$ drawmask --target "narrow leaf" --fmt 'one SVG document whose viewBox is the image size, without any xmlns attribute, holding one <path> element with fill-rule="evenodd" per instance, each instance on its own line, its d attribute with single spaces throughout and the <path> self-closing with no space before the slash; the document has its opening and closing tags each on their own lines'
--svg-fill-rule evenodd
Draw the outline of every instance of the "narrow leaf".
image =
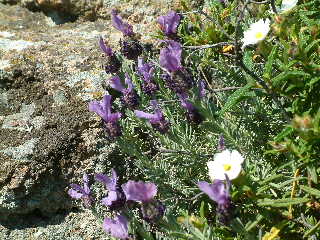
<svg viewBox="0 0 320 240">
<path fill-rule="evenodd" d="M 260 206 L 264 206 L 281 207 L 286 207 L 291 205 L 304 203 L 310 201 L 310 199 L 308 198 L 285 198 L 283 199 L 266 199 L 258 201 L 258 205 Z"/>
<path fill-rule="evenodd" d="M 318 190 L 314 188 L 306 186 L 300 186 L 301 189 L 306 192 L 310 194 L 320 198 L 320 190 Z"/>
</svg>

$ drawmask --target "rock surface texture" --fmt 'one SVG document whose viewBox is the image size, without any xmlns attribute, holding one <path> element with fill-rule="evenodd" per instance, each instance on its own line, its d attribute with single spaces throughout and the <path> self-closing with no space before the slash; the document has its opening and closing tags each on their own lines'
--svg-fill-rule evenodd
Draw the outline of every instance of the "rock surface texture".
<svg viewBox="0 0 320 240">
<path fill-rule="evenodd" d="M 115 146 L 106 140 L 98 117 L 88 111 L 87 104 L 89 100 L 101 98 L 105 91 L 103 85 L 108 76 L 102 69 L 103 57 L 98 46 L 99 36 L 104 36 L 111 46 L 117 48 L 121 34 L 111 27 L 109 14 L 112 8 L 117 8 L 125 19 L 134 25 L 134 31 L 140 34 L 143 42 L 149 42 L 148 29 L 155 29 L 156 17 L 177 6 L 177 2 L 164 0 L 146 1 L 109 1 L 95 0 L 91 1 L 55 0 L 0 0 L 0 239 L 104 239 L 103 234 L 88 212 L 69 212 L 76 204 L 66 193 L 70 183 L 79 183 L 83 173 L 103 172 L 122 161 Z M 40 10 L 43 12 L 33 12 L 29 10 Z M 66 22 L 69 18 L 74 22 Z M 49 233 L 54 230 L 55 234 Z"/>
</svg>

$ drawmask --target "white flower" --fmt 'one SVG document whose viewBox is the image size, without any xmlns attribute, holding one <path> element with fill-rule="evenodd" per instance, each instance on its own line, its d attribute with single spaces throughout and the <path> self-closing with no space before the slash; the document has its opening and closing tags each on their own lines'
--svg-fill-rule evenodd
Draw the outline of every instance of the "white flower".
<svg viewBox="0 0 320 240">
<path fill-rule="evenodd" d="M 226 179 L 225 174 L 227 175 L 230 180 L 237 178 L 237 177 L 240 173 L 242 168 L 241 165 L 244 160 L 244 159 L 238 151 L 234 150 L 230 152 L 229 150 L 225 150 L 220 153 L 215 154 L 214 159 L 214 161 L 209 161 L 207 164 L 209 171 L 209 175 L 212 181 L 216 179 L 220 180 L 224 180 Z"/>
<path fill-rule="evenodd" d="M 283 13 L 288 11 L 292 9 L 297 4 L 298 0 L 282 0 L 281 9 L 280 7 L 280 12 Z"/>
<path fill-rule="evenodd" d="M 267 35 L 270 29 L 270 20 L 268 19 L 264 20 L 260 19 L 259 21 L 254 23 L 250 25 L 249 29 L 244 32 L 244 36 L 242 40 L 243 42 L 242 50 L 244 47 L 251 44 L 255 44 L 264 39 Z"/>
</svg>

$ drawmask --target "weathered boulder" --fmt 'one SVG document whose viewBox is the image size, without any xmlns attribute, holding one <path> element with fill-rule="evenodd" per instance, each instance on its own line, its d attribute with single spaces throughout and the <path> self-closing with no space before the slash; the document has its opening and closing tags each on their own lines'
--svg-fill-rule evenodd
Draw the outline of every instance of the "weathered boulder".
<svg viewBox="0 0 320 240">
<path fill-rule="evenodd" d="M 135 14 L 143 13 L 145 15 L 149 15 L 150 11 L 156 13 L 154 15 L 159 11 L 164 11 L 170 8 L 175 8 L 179 6 L 180 0 L 132 0 L 128 1 L 118 0 L 89 0 L 91 1 L 83 0 L 0 0 L 0 3 L 15 5 L 17 4 L 30 10 L 35 11 L 41 11 L 54 20 L 58 24 L 60 24 L 69 21 L 74 21 L 78 18 L 93 21 L 99 18 L 110 19 L 109 14 L 111 8 L 117 8 L 124 12 L 129 16 Z"/>
<path fill-rule="evenodd" d="M 76 23 L 58 27 L 52 25 L 46 16 L 40 13 L 31 13 L 25 9 L 14 6 L 9 7 L 0 4 L 1 19 L 0 40 L 1 61 L 0 80 L 0 163 L 0 214 L 1 220 L 5 220 L 9 216 L 29 213 L 38 209 L 43 215 L 53 213 L 60 209 L 69 209 L 72 205 L 70 199 L 66 193 L 66 188 L 70 182 L 81 176 L 84 171 L 94 171 L 94 166 L 98 163 L 99 151 L 95 149 L 96 142 L 91 140 L 91 135 L 95 136 L 99 129 L 91 126 L 95 117 L 88 112 L 86 102 L 99 92 L 104 93 L 101 84 L 106 77 L 101 69 L 100 54 L 96 44 L 98 36 L 105 30 L 103 24 L 88 23 L 80 25 Z"/>
<path fill-rule="evenodd" d="M 141 42 L 150 42 L 149 31 L 156 28 L 156 17 L 176 7 L 176 1 L 159 0 L 111 1 L 95 1 L 77 1 L 61 1 L 0 0 L 0 220 L 0 239 L 17 239 L 1 228 L 2 223 L 11 228 L 18 224 L 16 216 L 29 218 L 32 213 L 43 216 L 51 216 L 66 209 L 70 210 L 75 204 L 66 193 L 70 183 L 79 183 L 84 172 L 90 173 L 103 172 L 112 167 L 125 169 L 126 161 L 120 156 L 116 145 L 108 141 L 100 124 L 100 119 L 95 114 L 88 112 L 88 101 L 101 98 L 105 94 L 104 83 L 108 77 L 102 68 L 104 58 L 98 46 L 98 38 L 102 35 L 114 49 L 119 49 L 118 42 L 123 35 L 111 27 L 109 15 L 112 8 L 117 8 L 128 22 L 134 25 L 134 31 L 139 34 Z M 54 23 L 62 23 L 58 15 L 54 17 L 51 13 L 75 15 L 86 19 L 86 11 L 90 12 L 93 8 L 99 16 L 95 22 L 77 21 L 58 25 Z M 65 239 L 65 235 L 54 236 L 38 239 Z M 31 12 L 22 6 L 34 10 L 39 8 L 43 12 Z M 5 5 L 1 3 L 19 4 L 21 5 Z"/>
</svg>

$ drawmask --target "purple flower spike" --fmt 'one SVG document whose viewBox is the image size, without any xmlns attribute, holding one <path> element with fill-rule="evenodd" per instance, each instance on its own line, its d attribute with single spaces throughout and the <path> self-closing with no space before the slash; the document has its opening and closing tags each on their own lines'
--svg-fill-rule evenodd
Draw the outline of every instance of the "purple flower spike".
<svg viewBox="0 0 320 240">
<path fill-rule="evenodd" d="M 114 73 L 118 72 L 121 67 L 121 64 L 117 57 L 114 55 L 112 49 L 108 46 L 105 43 L 102 37 L 100 35 L 99 44 L 100 48 L 106 55 L 106 63 L 104 66 L 106 73 Z"/>
<path fill-rule="evenodd" d="M 135 113 L 138 118 L 143 118 L 148 119 L 153 128 L 158 131 L 162 134 L 164 134 L 167 132 L 168 132 L 170 124 L 165 118 L 162 112 L 159 108 L 156 100 L 151 100 L 151 104 L 153 107 L 155 111 L 155 113 L 153 114 L 142 112 L 144 111 L 135 110 Z"/>
<path fill-rule="evenodd" d="M 143 58 L 138 58 L 138 70 L 139 74 L 143 77 L 145 81 L 149 81 L 152 79 L 153 71 L 154 73 L 154 68 L 151 64 L 147 63 L 144 62 Z"/>
<path fill-rule="evenodd" d="M 205 97 L 206 95 L 206 90 L 205 88 L 206 84 L 204 80 L 200 80 L 198 83 L 199 97 L 200 99 Z"/>
<path fill-rule="evenodd" d="M 147 95 L 152 96 L 156 93 L 155 92 L 159 90 L 159 89 L 158 85 L 154 82 L 153 78 L 153 74 L 154 68 L 151 64 L 145 63 L 144 62 L 143 58 L 138 58 L 138 71 L 143 80 L 142 87 L 142 89 Z"/>
<path fill-rule="evenodd" d="M 166 69 L 170 72 L 175 72 L 182 69 L 181 60 L 182 49 L 181 44 L 172 40 L 166 40 L 168 41 L 164 41 L 169 45 L 165 48 L 161 49 L 160 54 L 160 65 Z"/>
<path fill-rule="evenodd" d="M 203 118 L 199 112 L 190 102 L 187 98 L 188 97 L 186 93 L 181 93 L 183 94 L 178 94 L 179 97 L 181 102 L 182 107 L 186 109 L 187 111 L 186 117 L 189 122 L 194 123 L 198 125 L 199 124 L 203 121 Z"/>
<path fill-rule="evenodd" d="M 210 184 L 204 181 L 198 182 L 198 186 L 200 190 L 207 194 L 211 199 L 217 203 L 217 207 L 216 212 L 217 210 L 218 218 L 219 222 L 223 224 L 223 225 L 227 225 L 230 221 L 232 217 L 234 206 L 231 201 L 230 193 L 229 192 L 230 186 L 231 184 L 229 179 L 227 177 L 226 185 L 223 181 L 219 180 L 215 180 L 213 184 Z"/>
<path fill-rule="evenodd" d="M 165 41 L 168 47 L 161 49 L 160 54 L 160 65 L 168 71 L 164 76 L 167 86 L 172 90 L 177 93 L 183 93 L 188 91 L 192 86 L 193 81 L 191 75 L 185 70 L 181 64 L 181 59 L 182 49 L 181 44 L 172 40 Z"/>
<path fill-rule="evenodd" d="M 82 199 L 86 207 L 90 207 L 93 201 L 93 199 L 91 195 L 91 192 L 89 184 L 89 179 L 87 174 L 83 174 L 83 187 L 77 184 L 70 184 L 71 187 L 68 191 L 69 196 L 76 199 Z"/>
<path fill-rule="evenodd" d="M 174 36 L 177 32 L 177 28 L 179 24 L 181 18 L 180 17 L 175 11 L 171 11 L 165 16 L 160 16 L 157 20 L 157 21 L 160 25 L 163 32 L 164 32 L 166 36 L 170 37 Z"/>
<path fill-rule="evenodd" d="M 123 92 L 125 88 L 124 87 L 121 82 L 121 81 L 120 77 L 116 75 L 116 76 L 111 77 L 110 80 L 110 86 L 116 90 L 120 92 Z"/>
<path fill-rule="evenodd" d="M 111 16 L 112 24 L 116 29 L 122 32 L 125 36 L 129 36 L 130 37 L 134 35 L 133 29 L 132 25 L 128 24 L 129 23 L 124 23 L 121 17 L 120 17 L 115 9 L 114 8 L 111 12 Z"/>
<path fill-rule="evenodd" d="M 119 215 L 114 218 L 116 219 L 106 218 L 104 220 L 103 225 L 103 229 L 113 237 L 121 239 L 127 239 L 129 238 L 128 229 L 128 221 L 125 216 Z"/>
<path fill-rule="evenodd" d="M 112 56 L 113 54 L 112 49 L 108 46 L 106 45 L 102 37 L 100 35 L 99 43 L 100 49 L 108 56 Z"/>
<path fill-rule="evenodd" d="M 148 222 L 150 223 L 154 223 L 158 221 L 164 215 L 165 211 L 166 208 L 164 204 L 158 200 L 153 200 L 151 201 L 146 203 L 142 203 L 141 210 L 142 218 Z"/>
<path fill-rule="evenodd" d="M 128 87 L 127 90 L 131 92 L 132 90 L 133 92 L 134 86 L 130 77 L 128 73 L 125 73 L 125 83 L 126 83 Z"/>
<path fill-rule="evenodd" d="M 114 191 L 116 190 L 117 182 L 117 174 L 113 168 L 112 171 L 112 176 L 111 178 L 106 175 L 102 174 L 96 174 L 95 176 L 96 180 L 97 180 L 103 183 L 109 191 Z"/>
<path fill-rule="evenodd" d="M 113 209 L 121 207 L 124 205 L 126 199 L 122 189 L 117 186 L 117 175 L 114 169 L 112 169 L 112 177 L 110 178 L 107 176 L 103 174 L 96 174 L 95 177 L 96 179 L 104 184 L 108 190 L 108 194 L 107 197 L 103 198 L 102 201 L 103 204 Z"/>
<path fill-rule="evenodd" d="M 218 143 L 218 150 L 221 151 L 225 150 L 226 149 L 225 146 L 225 140 L 223 136 L 224 135 L 220 135 Z"/>
<path fill-rule="evenodd" d="M 131 180 L 121 186 L 126 196 L 127 200 L 130 200 L 145 203 L 152 201 L 155 196 L 157 193 L 157 188 L 155 184 L 153 183 L 145 183 L 141 181 L 136 182 Z"/>
<path fill-rule="evenodd" d="M 115 76 L 110 78 L 110 86 L 116 90 L 122 92 L 123 96 L 122 96 L 121 100 L 125 106 L 126 105 L 129 109 L 135 109 L 139 104 L 139 97 L 134 89 L 134 85 L 133 85 L 131 80 L 128 74 L 126 72 L 125 77 L 125 83 L 126 83 L 128 87 L 126 88 L 123 86 L 119 77 L 120 76 Z"/>
<path fill-rule="evenodd" d="M 111 96 L 109 95 L 105 95 L 102 101 L 93 101 L 89 103 L 89 111 L 97 113 L 103 120 L 108 134 L 111 138 L 113 138 L 121 135 L 121 129 L 119 124 L 118 121 L 121 117 L 121 113 L 117 112 L 118 113 L 111 113 Z"/>
<path fill-rule="evenodd" d="M 210 184 L 204 181 L 198 182 L 198 185 L 199 189 L 205 193 L 214 201 L 219 205 L 224 205 L 230 201 L 229 187 L 225 185 L 225 184 L 223 181 L 219 180 L 215 180 L 213 184 Z"/>
</svg>

